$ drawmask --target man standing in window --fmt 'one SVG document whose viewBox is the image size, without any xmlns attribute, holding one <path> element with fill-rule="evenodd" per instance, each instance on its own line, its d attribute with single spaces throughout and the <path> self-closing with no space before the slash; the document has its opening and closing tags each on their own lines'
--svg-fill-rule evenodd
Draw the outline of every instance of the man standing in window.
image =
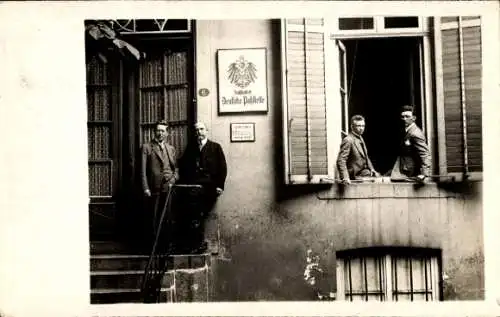
<svg viewBox="0 0 500 317">
<path fill-rule="evenodd" d="M 401 146 L 400 154 L 395 164 L 391 174 L 391 180 L 399 180 L 407 178 L 416 178 L 418 182 L 423 182 L 430 172 L 431 160 L 429 149 L 422 131 L 415 123 L 416 118 L 413 106 L 406 105 L 402 108 L 401 115 L 401 120 L 403 121 L 405 130 Z"/>
<path fill-rule="evenodd" d="M 147 206 L 151 213 L 153 222 L 153 238 L 155 237 L 159 223 L 160 217 L 170 190 L 169 185 L 175 183 L 179 177 L 177 165 L 176 152 L 174 147 L 166 142 L 168 135 L 168 124 L 164 121 L 158 121 L 155 126 L 155 138 L 150 142 L 142 145 L 141 176 L 142 186 L 143 192 L 148 201 Z M 165 227 L 161 230 L 170 231 L 170 228 Z M 168 218 L 164 219 L 164 225 Z M 166 232 L 167 235 L 172 232 Z"/>
<path fill-rule="evenodd" d="M 365 120 L 363 116 L 359 115 L 356 115 L 351 118 L 351 131 L 342 141 L 337 161 L 337 165 L 340 175 L 341 182 L 345 184 L 349 184 L 351 179 L 363 177 L 376 177 L 380 176 L 378 172 L 376 172 L 368 155 L 368 152 L 364 141 L 362 135 L 365 129 Z"/>
<path fill-rule="evenodd" d="M 227 168 L 225 156 L 221 146 L 217 143 L 207 138 L 208 130 L 203 122 L 199 122 L 195 124 L 195 130 L 196 142 L 192 142 L 188 145 L 180 163 L 180 174 L 182 183 L 196 185 L 201 185 L 202 189 L 196 190 L 186 191 L 182 200 L 186 207 L 186 212 L 180 221 L 185 226 L 184 237 L 190 238 L 184 241 L 185 247 L 194 253 L 200 253 L 205 251 L 207 247 L 205 240 L 205 223 L 213 208 L 219 196 L 223 193 L 227 172 Z"/>
</svg>

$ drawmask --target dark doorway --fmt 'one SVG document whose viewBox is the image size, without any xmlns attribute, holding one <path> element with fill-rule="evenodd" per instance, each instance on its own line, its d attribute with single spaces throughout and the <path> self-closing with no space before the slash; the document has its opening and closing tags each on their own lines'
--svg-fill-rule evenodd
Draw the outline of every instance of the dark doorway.
<svg viewBox="0 0 500 317">
<path fill-rule="evenodd" d="M 152 230 L 152 224 L 144 207 L 144 198 L 140 178 L 141 146 L 152 139 L 155 123 L 159 120 L 166 120 L 170 127 L 168 140 L 175 148 L 179 158 L 184 152 L 194 120 L 195 101 L 194 94 L 194 42 L 191 34 L 146 35 L 142 34 L 126 35 L 126 40 L 146 55 L 139 60 L 127 58 L 117 58 L 101 61 L 91 48 L 87 48 L 87 78 L 89 154 L 89 177 L 91 201 L 90 208 L 90 234 L 92 240 L 120 240 L 143 244 L 143 237 L 148 236 Z"/>
<path fill-rule="evenodd" d="M 194 121 L 194 50 L 192 36 L 172 36 L 159 38 L 152 36 L 138 36 L 134 38 L 130 36 L 130 40 L 147 56 L 139 62 L 127 65 L 124 74 L 124 86 L 126 110 L 124 116 L 125 123 L 123 148 L 124 156 L 128 158 L 123 167 L 125 177 L 124 184 L 124 194 L 122 208 L 121 230 L 124 238 L 136 241 L 142 237 L 144 241 L 139 244 L 149 246 L 148 241 L 152 233 L 152 221 L 150 211 L 144 203 L 144 199 L 140 174 L 141 158 L 141 146 L 154 138 L 153 133 L 157 120 L 165 120 L 169 125 L 169 134 L 167 141 L 175 147 L 178 159 L 182 155 L 187 144 L 191 127 Z"/>
<path fill-rule="evenodd" d="M 403 127 L 400 122 L 400 108 L 406 104 L 414 104 L 417 116 L 417 124 L 421 127 L 421 111 L 422 107 L 421 88 L 421 56 L 420 51 L 421 39 L 414 37 L 395 37 L 393 38 L 342 40 L 346 48 L 347 59 L 348 117 L 358 114 L 363 115 L 366 119 L 366 128 L 364 136 L 370 156 L 375 167 L 382 174 L 390 172 L 398 153 Z"/>
</svg>

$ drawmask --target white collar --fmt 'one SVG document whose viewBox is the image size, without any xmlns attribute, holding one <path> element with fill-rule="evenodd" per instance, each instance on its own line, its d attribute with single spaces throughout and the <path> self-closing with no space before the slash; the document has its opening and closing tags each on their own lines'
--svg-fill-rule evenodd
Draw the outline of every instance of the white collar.
<svg viewBox="0 0 500 317">
<path fill-rule="evenodd" d="M 413 123 L 409 125 L 409 126 L 405 128 L 405 132 L 408 132 L 410 128 L 414 126 L 415 124 L 415 122 L 413 122 Z"/>
<path fill-rule="evenodd" d="M 206 138 L 201 141 L 201 145 L 199 145 L 201 148 L 204 147 L 207 142 L 208 139 Z"/>
</svg>

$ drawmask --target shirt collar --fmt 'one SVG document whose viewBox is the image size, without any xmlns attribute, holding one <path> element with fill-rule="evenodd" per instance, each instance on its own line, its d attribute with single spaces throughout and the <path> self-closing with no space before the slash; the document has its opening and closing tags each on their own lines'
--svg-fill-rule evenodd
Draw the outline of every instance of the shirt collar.
<svg viewBox="0 0 500 317">
<path fill-rule="evenodd" d="M 206 144 L 208 139 L 206 138 L 202 140 L 201 141 L 201 146 L 200 144 L 198 145 L 202 148 Z"/>
<path fill-rule="evenodd" d="M 351 133 L 357 138 L 361 140 L 362 140 L 362 136 L 361 135 L 354 132 Z"/>
<path fill-rule="evenodd" d="M 414 126 L 415 125 L 414 121 L 413 123 L 409 125 L 409 126 L 405 128 L 405 132 L 408 132 L 410 128 Z"/>
</svg>

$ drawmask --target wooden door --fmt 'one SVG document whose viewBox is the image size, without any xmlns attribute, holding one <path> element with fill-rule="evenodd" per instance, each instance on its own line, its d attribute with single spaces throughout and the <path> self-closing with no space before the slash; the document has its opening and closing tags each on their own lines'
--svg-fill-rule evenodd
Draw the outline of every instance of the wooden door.
<svg viewBox="0 0 500 317">
<path fill-rule="evenodd" d="M 136 63 L 130 63 L 124 66 L 124 103 L 122 151 L 124 159 L 122 164 L 123 176 L 123 190 L 124 194 L 120 204 L 120 229 L 125 236 L 132 239 L 150 229 L 148 221 L 148 212 L 145 208 L 143 199 L 140 175 L 141 153 L 141 146 L 153 138 L 155 125 L 158 120 L 165 120 L 169 125 L 169 133 L 168 142 L 176 148 L 178 159 L 182 155 L 187 144 L 194 118 L 194 103 L 193 93 L 194 76 L 193 43 L 191 37 L 139 38 L 134 44 L 146 54 L 146 58 Z"/>
</svg>

